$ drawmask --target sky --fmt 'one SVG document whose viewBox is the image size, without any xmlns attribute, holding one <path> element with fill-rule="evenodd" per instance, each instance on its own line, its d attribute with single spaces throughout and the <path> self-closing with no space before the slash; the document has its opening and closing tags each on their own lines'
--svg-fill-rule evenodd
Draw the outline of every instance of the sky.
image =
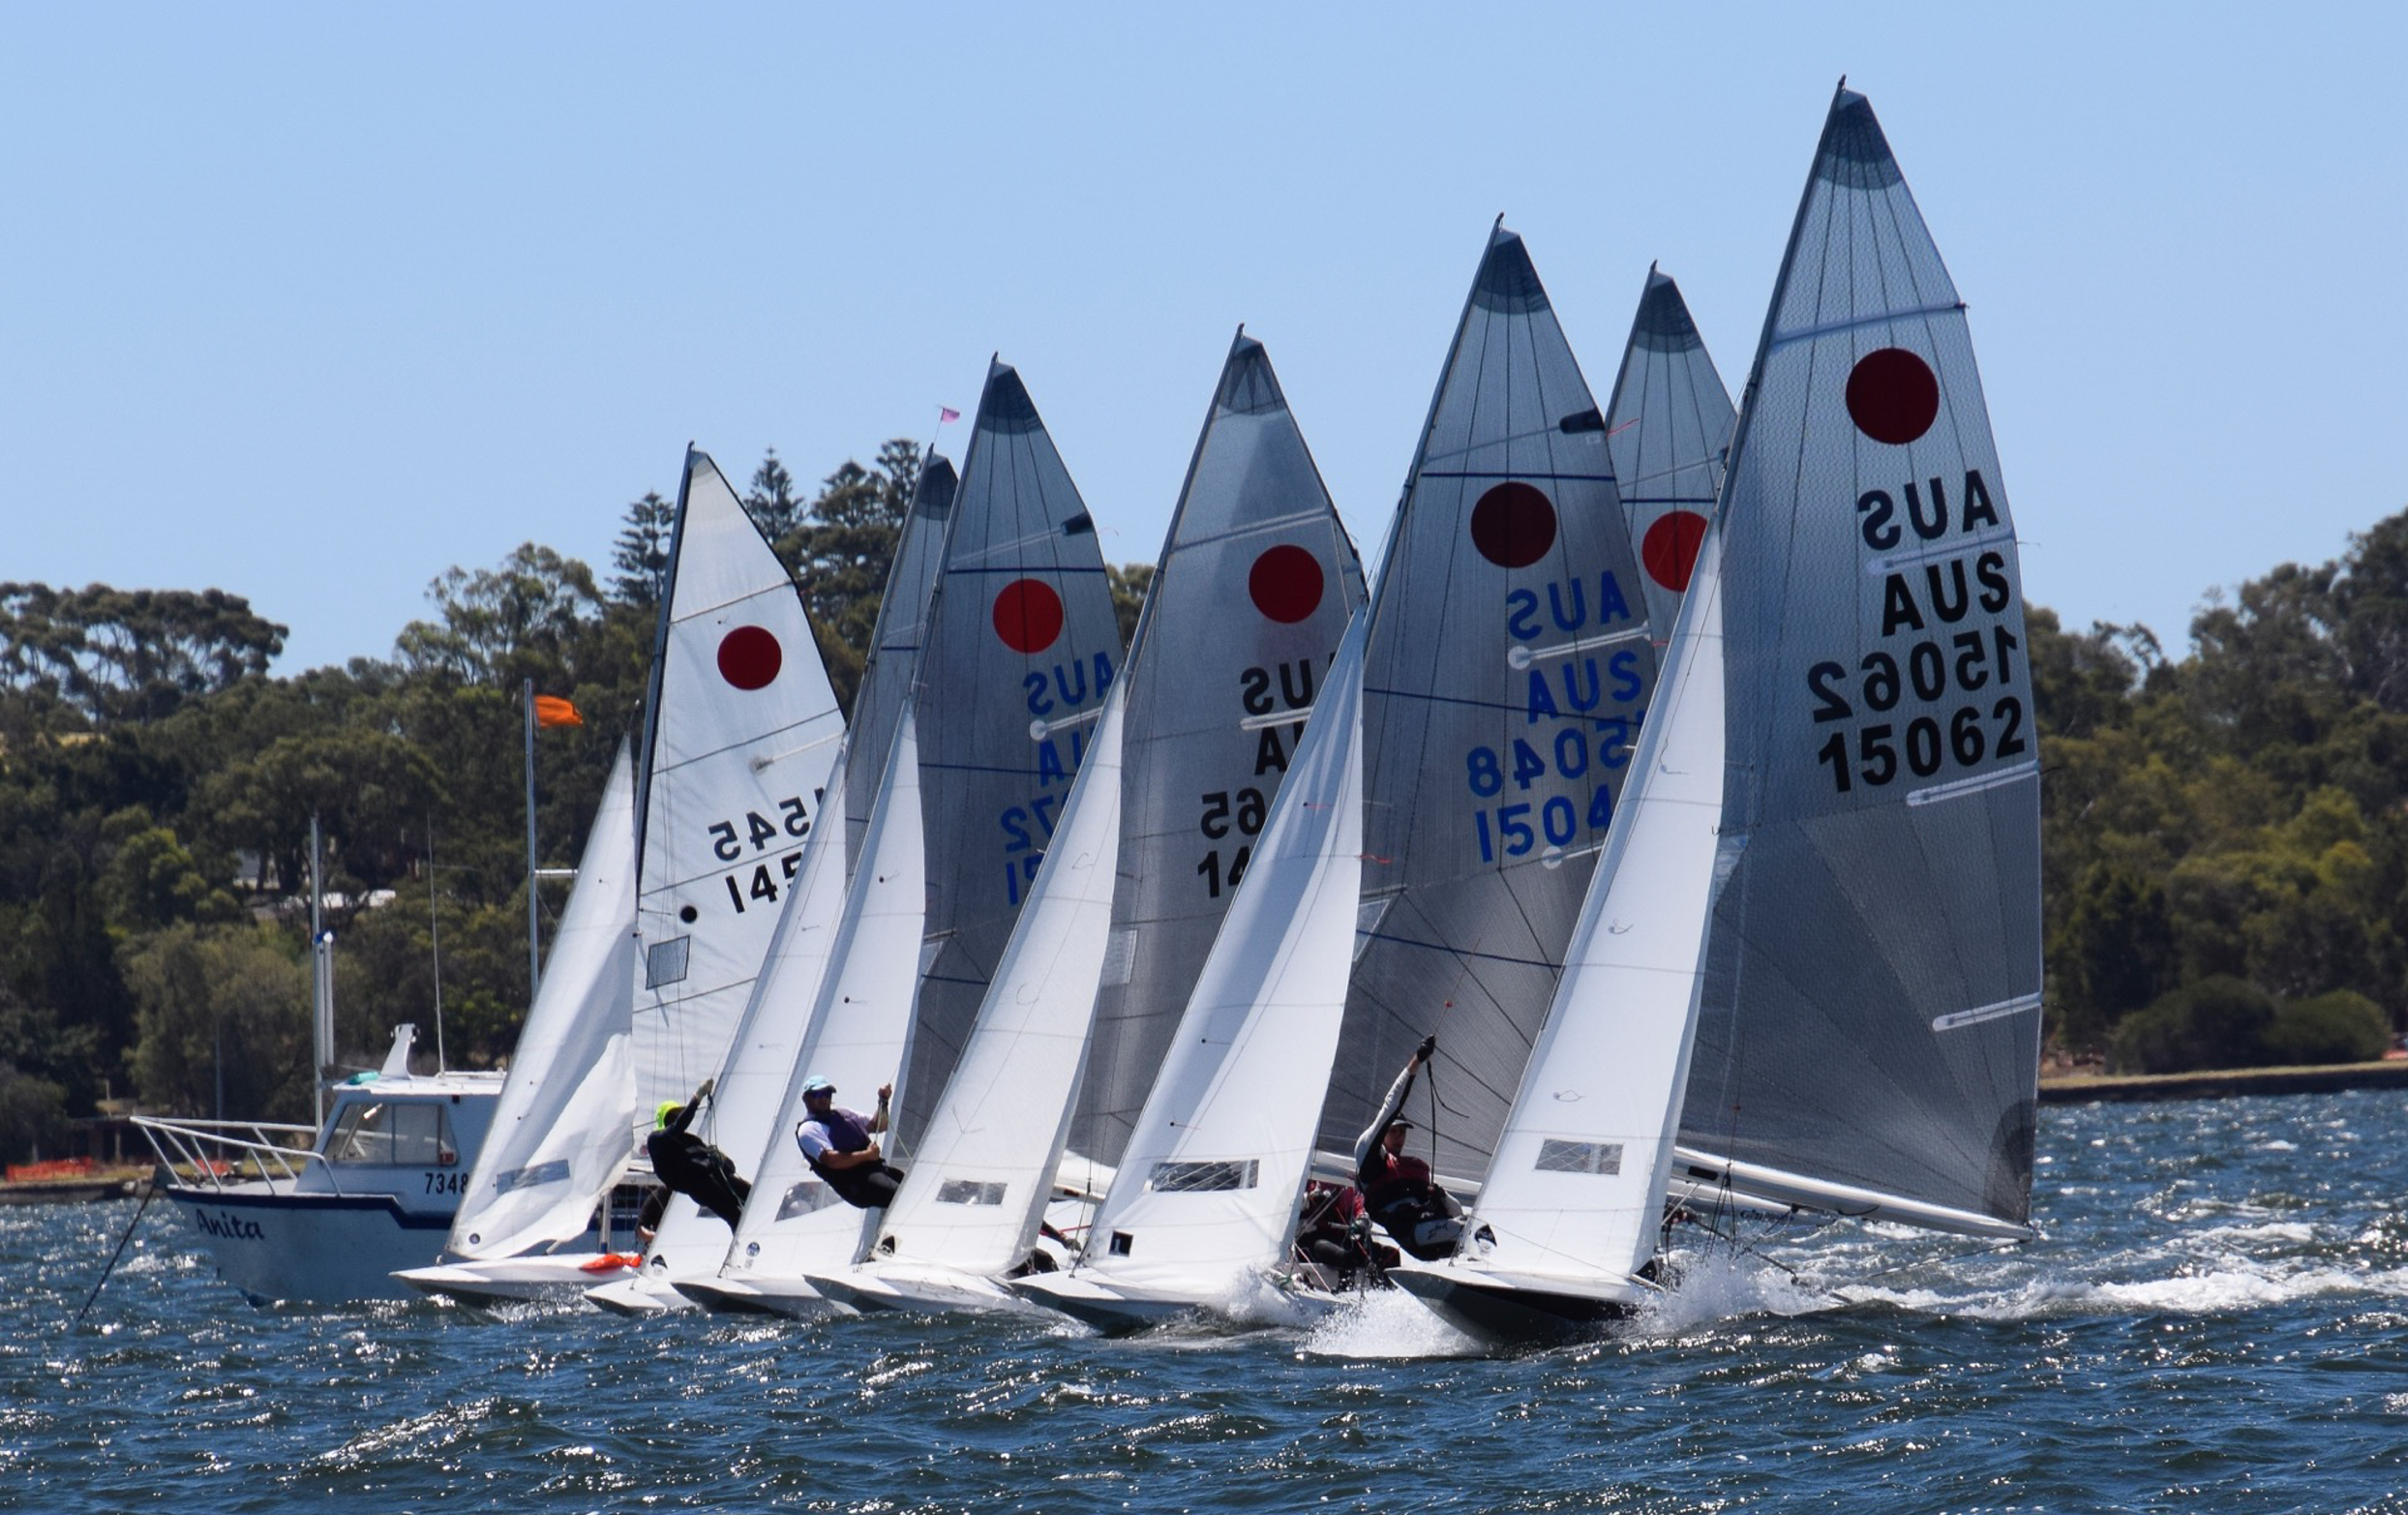
<svg viewBox="0 0 2408 1515">
<path fill-rule="evenodd" d="M 1154 559 L 1235 327 L 1263 340 L 1335 498 L 1368 559 L 1380 545 L 1491 221 L 1521 232 L 1601 403 L 1651 261 L 1678 280 L 1728 386 L 1743 382 L 1826 108 L 1841 76 L 1870 99 L 1968 306 L 2030 596 L 2070 624 L 2143 622 L 2178 656 L 2203 599 L 2286 561 L 2323 562 L 2408 500 L 2396 437 L 2407 410 L 2408 8 L 2371 5 L 1863 6 L 979 5 L 66 6 L 0 0 L 0 582 L 228 590 L 290 630 L 278 673 L 390 653 L 445 570 L 491 568 L 529 541 L 609 570 L 626 505 L 651 489 L 673 497 L 689 440 L 741 484 L 771 447 L 807 485 L 896 435 L 929 440 L 941 405 L 965 412 L 937 441 L 958 460 L 990 353 L 1019 368 L 1117 562 Z"/>
</svg>

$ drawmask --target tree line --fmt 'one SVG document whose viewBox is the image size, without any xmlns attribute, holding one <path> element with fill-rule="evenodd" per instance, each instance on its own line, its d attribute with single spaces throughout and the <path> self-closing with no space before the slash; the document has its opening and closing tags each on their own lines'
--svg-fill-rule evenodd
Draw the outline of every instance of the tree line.
<svg viewBox="0 0 2408 1515">
<path fill-rule="evenodd" d="M 586 724 L 540 733 L 538 825 L 547 863 L 575 859 L 618 742 L 638 729 L 674 506 L 653 492 L 626 506 L 607 577 L 533 542 L 489 569 L 452 568 L 429 586 L 430 615 L 402 628 L 390 656 L 271 677 L 286 632 L 232 593 L 0 584 L 0 1156 L 67 1149 L 72 1120 L 111 1096 L 167 1113 L 292 1119 L 310 1109 L 306 881 L 311 816 L 322 823 L 337 976 L 338 1061 L 373 1066 L 394 1022 L 416 1021 L 453 1066 L 507 1059 L 529 995 L 518 693 L 523 681 L 574 701 Z M 2186 656 L 2170 660 L 2146 628 L 2100 625 L 2074 633 L 2034 607 L 2028 630 L 2042 737 L 2048 1043 L 2054 1051 L 2141 1068 L 2374 1056 L 2408 1009 L 2408 955 L 2398 924 L 2408 902 L 2408 512 L 2379 524 L 2322 567 L 2286 565 L 2199 613 Z M 848 459 L 808 499 L 773 450 L 752 474 L 744 503 L 797 577 L 841 702 L 850 708 L 921 455 L 914 442 L 896 440 L 867 466 Z M 1151 570 L 1112 571 L 1125 637 Z M 544 918 L 557 918 L 565 887 L 538 884 Z"/>
</svg>

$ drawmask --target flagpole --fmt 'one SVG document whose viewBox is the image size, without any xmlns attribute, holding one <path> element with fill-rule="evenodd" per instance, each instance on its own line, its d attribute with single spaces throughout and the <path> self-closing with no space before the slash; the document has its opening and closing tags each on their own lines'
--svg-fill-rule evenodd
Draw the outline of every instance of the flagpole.
<svg viewBox="0 0 2408 1515">
<path fill-rule="evenodd" d="M 537 830 L 535 805 L 535 740 L 536 721 L 533 682 L 531 676 L 523 683 L 527 863 L 526 877 L 530 975 L 529 986 L 530 1004 L 537 987 L 539 974 Z"/>
</svg>

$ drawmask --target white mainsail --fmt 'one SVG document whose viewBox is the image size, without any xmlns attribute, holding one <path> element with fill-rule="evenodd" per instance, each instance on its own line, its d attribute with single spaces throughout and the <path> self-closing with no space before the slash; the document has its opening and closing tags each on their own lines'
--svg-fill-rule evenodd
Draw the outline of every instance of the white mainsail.
<svg viewBox="0 0 2408 1515">
<path fill-rule="evenodd" d="M 649 744 L 640 802 L 638 931 L 644 956 L 638 972 L 634 1022 L 639 1112 L 689 1097 L 718 1067 L 749 997 L 810 832 L 818 817 L 844 725 L 796 584 L 709 455 L 691 450 L 671 546 L 667 593 L 652 672 Z"/>
<path fill-rule="evenodd" d="M 1345 1000 L 1362 873 L 1362 671 L 1369 615 L 1357 613 L 1331 665 L 1303 739 L 1255 846 L 1254 859 L 1227 911 L 1082 1254 L 1068 1275 L 1034 1275 L 1014 1283 L 1023 1295 L 1093 1320 L 1125 1323 L 1235 1297 L 1250 1279 L 1268 1278 L 1287 1258 Z"/>
<path fill-rule="evenodd" d="M 578 1190 L 556 1202 L 591 1212 L 638 1153 L 656 1105 L 685 1102 L 722 1063 L 816 822 L 845 726 L 793 580 L 708 454 L 689 447 L 676 515 L 651 677 L 635 821 L 635 945 L 621 1121 Z M 505 1257 L 489 1236 L 478 1260 L 400 1274 L 419 1289 L 467 1296 L 524 1295 L 583 1288 L 597 1281 L 576 1254 L 525 1255 L 535 1239 Z"/>
<path fill-rule="evenodd" d="M 802 1084 L 814 1075 L 830 1077 L 841 1101 L 867 1109 L 874 1089 L 897 1078 L 906 1050 L 919 980 L 917 962 L 926 913 L 926 868 L 916 726 L 907 705 L 873 804 L 850 893 L 805 1023 L 807 1027 L 758 1156 L 751 1201 L 712 1277 L 680 1280 L 681 1291 L 708 1304 L 794 1311 L 814 1307 L 820 1296 L 802 1278 L 807 1271 L 843 1267 L 858 1258 L 879 1216 L 844 1204 L 813 1174 L 793 1135 L 803 1117 Z M 764 974 L 783 978 L 784 965 L 774 961 Z"/>
<path fill-rule="evenodd" d="M 858 1307 L 911 1302 L 930 1306 L 1001 1306 L 1011 1300 L 996 1280 L 1025 1260 L 1040 1227 L 1088 1045 L 1110 927 L 1121 818 L 1121 750 L 1125 685 L 1114 683 L 1052 840 L 953 1073 L 912 1155 L 908 1175 L 866 1261 L 844 1273 L 810 1273 L 813 1288 Z"/>
<path fill-rule="evenodd" d="M 534 1247 L 576 1239 L 591 1227 L 595 1197 L 615 1179 L 624 1162 L 635 1089 L 629 1044 L 636 894 L 635 789 L 632 760 L 624 742 L 609 773 L 538 988 L 519 1036 L 487 1139 L 479 1152 L 445 1248 L 448 1255 L 468 1259 L 504 1258 Z"/>
<path fill-rule="evenodd" d="M 1729 765 L 1724 843 L 1730 875 L 1718 895 L 1674 1183 L 1709 1200 L 1722 1190 L 1997 1236 L 2028 1235 L 2042 1002 L 2038 748 L 2014 528 L 1962 306 L 1868 102 L 1842 88 L 1825 124 L 1752 372 L 1723 505 Z"/>
</svg>

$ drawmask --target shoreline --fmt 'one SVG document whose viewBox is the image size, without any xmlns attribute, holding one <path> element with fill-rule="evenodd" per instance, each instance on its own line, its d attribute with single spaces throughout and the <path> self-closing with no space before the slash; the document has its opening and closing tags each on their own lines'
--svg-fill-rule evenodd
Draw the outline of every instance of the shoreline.
<svg viewBox="0 0 2408 1515">
<path fill-rule="evenodd" d="M 2394 1059 L 2371 1062 L 2328 1065 L 2203 1071 L 2147 1075 L 2071 1075 L 2042 1077 L 2038 1101 L 2043 1105 L 2103 1102 L 2128 1103 L 2338 1091 L 2363 1089 L 2408 1089 L 2408 1060 Z"/>
</svg>

